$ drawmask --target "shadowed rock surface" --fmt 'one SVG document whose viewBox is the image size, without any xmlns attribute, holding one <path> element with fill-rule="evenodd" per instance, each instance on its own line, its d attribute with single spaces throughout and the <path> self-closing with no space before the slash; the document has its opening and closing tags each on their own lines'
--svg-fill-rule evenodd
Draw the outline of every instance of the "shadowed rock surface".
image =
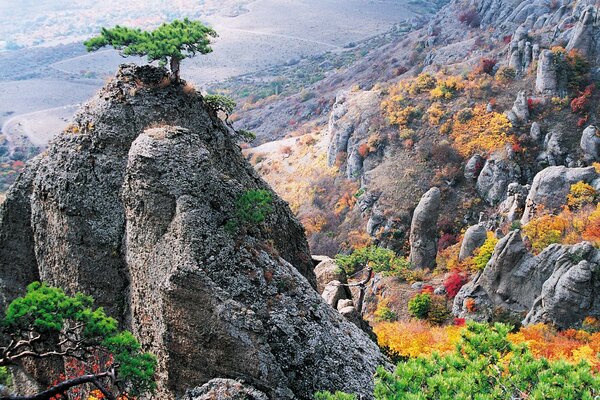
<svg viewBox="0 0 600 400">
<path fill-rule="evenodd" d="M 548 247 L 536 257 L 527 250 L 519 231 L 515 230 L 499 241 L 490 260 L 483 272 L 462 288 L 455 299 L 453 313 L 457 316 L 466 317 L 489 322 L 497 311 L 507 312 L 522 320 L 527 315 L 524 322 L 530 324 L 541 322 L 550 323 L 562 328 L 577 326 L 588 316 L 600 318 L 600 251 L 586 241 L 572 246 L 555 244 Z M 464 304 L 468 298 L 475 300 L 475 312 L 470 312 Z"/>
<path fill-rule="evenodd" d="M 439 214 L 441 198 L 441 192 L 436 186 L 424 194 L 421 199 L 414 212 L 410 232 L 410 257 L 409 262 L 413 268 L 434 268 L 435 262 L 437 251 L 437 222 Z"/>
<path fill-rule="evenodd" d="M 24 291 L 24 285 L 37 278 L 71 292 L 81 291 L 93 296 L 137 336 L 145 349 L 159 356 L 157 398 L 170 399 L 215 378 L 241 379 L 273 399 L 310 399 L 316 390 L 342 390 L 372 396 L 372 376 L 376 366 L 386 362 L 376 346 L 365 334 L 325 303 L 316 291 L 316 281 L 303 229 L 284 202 L 273 193 L 272 211 L 263 223 L 255 225 L 241 224 L 234 233 L 225 226 L 236 214 L 236 200 L 249 189 L 271 190 L 244 159 L 230 131 L 204 106 L 202 97 L 165 81 L 165 69 L 124 65 L 114 79 L 80 110 L 72 127 L 55 140 L 46 152 L 30 164 L 16 186 L 12 188 L 1 211 L 0 283 L 5 303 Z"/>
</svg>

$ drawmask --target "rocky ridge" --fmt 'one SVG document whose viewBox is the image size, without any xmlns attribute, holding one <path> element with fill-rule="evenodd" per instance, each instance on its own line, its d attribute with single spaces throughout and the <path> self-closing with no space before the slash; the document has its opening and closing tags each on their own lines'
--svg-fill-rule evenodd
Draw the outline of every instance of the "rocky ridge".
<svg viewBox="0 0 600 400">
<path fill-rule="evenodd" d="M 324 302 L 315 289 L 316 281 L 303 230 L 283 201 L 273 194 L 272 209 L 264 223 L 257 226 L 239 225 L 237 231 L 226 227 L 236 213 L 236 200 L 248 190 L 271 190 L 243 158 L 232 134 L 204 103 L 202 97 L 182 84 L 169 83 L 164 69 L 124 65 L 117 74 L 77 115 L 72 126 L 52 143 L 46 152 L 30 162 L 0 208 L 0 283 L 3 305 L 22 292 L 26 284 L 37 278 L 71 292 L 81 291 L 91 295 L 126 327 L 131 327 L 145 349 L 159 356 L 158 397 L 168 399 L 185 394 L 186 390 L 217 378 L 241 380 L 273 399 L 310 399 L 316 390 L 345 390 L 371 397 L 374 367 L 386 363 L 378 348 L 366 335 Z"/>
</svg>

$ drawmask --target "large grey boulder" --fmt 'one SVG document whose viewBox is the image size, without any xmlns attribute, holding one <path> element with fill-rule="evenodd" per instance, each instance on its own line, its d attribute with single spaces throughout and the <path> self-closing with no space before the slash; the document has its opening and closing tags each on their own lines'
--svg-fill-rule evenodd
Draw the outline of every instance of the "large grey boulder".
<svg viewBox="0 0 600 400">
<path fill-rule="evenodd" d="M 476 188 L 479 195 L 492 205 L 496 205 L 505 199 L 507 194 L 507 190 L 510 183 L 517 181 L 521 178 L 521 170 L 518 164 L 511 160 L 499 154 L 493 154 L 486 162 L 482 170 L 477 179 Z"/>
<path fill-rule="evenodd" d="M 487 230 L 483 224 L 478 224 L 472 226 L 467 229 L 464 235 L 459 254 L 459 260 L 461 261 L 467 258 L 472 256 L 475 250 L 483 245 L 487 238 Z"/>
<path fill-rule="evenodd" d="M 268 400 L 268 397 L 262 392 L 242 382 L 236 380 L 230 379 L 215 378 L 200 387 L 188 391 L 184 397 L 180 400 Z"/>
<path fill-rule="evenodd" d="M 317 289 L 318 293 L 323 293 L 324 289 L 330 282 L 334 281 L 338 281 L 342 283 L 347 283 L 347 279 L 345 271 L 339 266 L 337 264 L 335 260 L 328 257 L 323 257 L 322 261 L 318 263 L 314 270 L 316 276 L 317 284 Z"/>
<path fill-rule="evenodd" d="M 512 123 L 516 125 L 522 124 L 527 122 L 529 118 L 529 110 L 527 97 L 524 91 L 519 91 L 512 108 L 508 114 L 508 116 Z"/>
<path fill-rule="evenodd" d="M 557 73 L 552 52 L 546 49 L 541 51 L 539 58 L 536 79 L 536 91 L 541 94 L 553 94 L 557 93 L 558 89 Z"/>
<path fill-rule="evenodd" d="M 374 368 L 385 361 L 374 341 L 324 302 L 316 290 L 316 281 L 304 231 L 285 202 L 272 192 L 272 210 L 262 224 L 238 223 L 238 229 L 228 229 L 228 223 L 236 213 L 236 200 L 249 189 L 271 190 L 245 160 L 231 133 L 214 113 L 206 108 L 201 95 L 185 93 L 182 84 L 161 85 L 168 71 L 152 67 L 123 66 L 115 78 L 84 106 L 74 119 L 74 127 L 58 137 L 43 155 L 28 166 L 18 185 L 14 186 L 2 206 L 1 233 L 21 231 L 20 244 L 3 237 L 5 245 L 0 250 L 0 288 L 7 301 L 24 290 L 25 283 L 37 278 L 70 292 L 81 291 L 91 295 L 137 337 L 145 349 L 159 356 L 156 398 L 172 399 L 215 378 L 238 378 L 264 392 L 269 399 L 310 399 L 316 390 L 343 390 L 371 397 Z"/>
<path fill-rule="evenodd" d="M 556 260 L 553 273 L 544 283 L 540 294 L 533 305 L 525 319 L 525 324 L 541 322 L 553 324 L 561 328 L 566 328 L 579 325 L 583 319 L 589 316 L 596 317 L 600 316 L 600 295 L 598 295 L 600 288 L 600 251 L 594 248 L 591 243 L 584 242 L 576 245 L 561 254 Z M 555 245 L 555 249 L 549 248 L 548 252 L 553 251 L 559 253 L 564 250 Z"/>
<path fill-rule="evenodd" d="M 564 166 L 553 166 L 540 171 L 534 178 L 528 195 L 526 201 L 524 213 L 520 223 L 525 224 L 531 220 L 538 210 L 542 209 L 547 212 L 554 213 L 559 211 L 566 202 L 566 198 L 570 190 L 571 185 L 581 181 L 591 184 L 600 176 L 596 171 L 594 167 L 580 168 L 568 168 Z"/>
<path fill-rule="evenodd" d="M 600 309 L 600 250 L 585 242 L 570 246 L 553 244 L 536 256 L 526 249 L 519 230 L 515 230 L 499 241 L 487 266 L 474 280 L 463 286 L 456 297 L 453 307 L 453 312 L 456 316 L 485 321 L 489 321 L 498 310 L 512 315 L 528 324 L 541 322 L 550 323 L 562 328 L 577 327 L 587 316 L 600 317 Z M 472 299 L 475 305 L 470 311 L 467 306 L 467 299 Z"/>
<path fill-rule="evenodd" d="M 351 297 L 349 292 L 346 286 L 345 286 L 339 281 L 334 280 L 328 283 L 325 288 L 321 294 L 326 303 L 334 309 L 338 310 L 338 302 L 344 299 L 348 299 Z"/>
<path fill-rule="evenodd" d="M 594 162 L 600 160 L 600 134 L 598 130 L 595 126 L 588 126 L 583 132 L 580 142 L 580 146 L 584 153 L 584 156 L 588 162 Z"/>
<path fill-rule="evenodd" d="M 523 214 L 526 202 L 526 199 L 530 189 L 530 185 L 521 185 L 518 183 L 514 182 L 509 185 L 507 191 L 507 197 L 498 207 L 497 215 L 499 215 L 501 224 L 506 222 L 511 223 L 521 218 Z"/>
<path fill-rule="evenodd" d="M 413 268 L 434 268 L 435 262 L 437 251 L 437 225 L 440 209 L 441 197 L 440 190 L 435 186 L 423 195 L 413 214 L 410 233 L 410 253 L 409 262 Z"/>
<path fill-rule="evenodd" d="M 470 181 L 473 181 L 477 179 L 485 163 L 485 159 L 480 155 L 476 154 L 469 159 L 465 166 L 464 171 L 464 178 Z"/>
</svg>

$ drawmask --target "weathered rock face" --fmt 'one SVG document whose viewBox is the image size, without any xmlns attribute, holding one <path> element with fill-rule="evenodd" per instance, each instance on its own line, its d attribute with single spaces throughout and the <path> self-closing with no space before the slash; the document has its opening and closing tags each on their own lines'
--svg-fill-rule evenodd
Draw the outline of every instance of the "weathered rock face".
<svg viewBox="0 0 600 400">
<path fill-rule="evenodd" d="M 491 157 L 486 162 L 477 180 L 476 187 L 478 192 L 488 203 L 493 205 L 497 204 L 506 198 L 507 190 L 509 184 L 518 181 L 521 177 L 521 171 L 519 165 L 513 161 L 497 154 Z"/>
<path fill-rule="evenodd" d="M 317 284 L 317 290 L 319 293 L 323 293 L 324 289 L 330 282 L 334 281 L 339 281 L 343 283 L 347 283 L 347 279 L 345 271 L 337 265 L 337 263 L 332 259 L 328 257 L 323 257 L 322 261 L 318 263 L 314 270 L 316 276 Z"/>
<path fill-rule="evenodd" d="M 508 187 L 506 199 L 499 205 L 497 214 L 500 218 L 501 223 L 512 222 L 520 219 L 523 214 L 526 202 L 526 199 L 530 189 L 530 185 L 521 185 L 513 181 Z"/>
<path fill-rule="evenodd" d="M 517 96 L 512 108 L 508 114 L 508 118 L 510 119 L 513 124 L 517 125 L 522 124 L 527 122 L 529 118 L 529 111 L 527 97 L 524 91 L 520 91 Z"/>
<path fill-rule="evenodd" d="M 579 51 L 583 55 L 588 58 L 593 57 L 597 51 L 598 32 L 594 25 L 596 16 L 596 8 L 590 5 L 582 14 L 566 47 L 568 51 L 575 49 Z"/>
<path fill-rule="evenodd" d="M 580 146 L 584 153 L 584 156 L 588 162 L 594 162 L 600 160 L 600 135 L 598 129 L 594 126 L 588 126 L 583 132 L 580 142 Z"/>
<path fill-rule="evenodd" d="M 346 176 L 350 179 L 358 179 L 363 172 L 364 156 L 359 153 L 359 145 L 367 142 L 370 135 L 371 119 L 379 113 L 380 94 L 376 91 L 352 92 L 343 91 L 338 94 L 329 119 L 329 131 L 330 139 L 328 151 L 328 163 L 331 167 L 341 155 L 344 159 L 340 161 L 346 161 Z"/>
<path fill-rule="evenodd" d="M 525 210 L 521 222 L 523 224 L 527 223 L 535 214 L 537 210 L 541 208 L 549 212 L 557 212 L 566 202 L 566 197 L 570 190 L 571 185 L 581 181 L 591 184 L 600 177 L 594 167 L 580 168 L 569 168 L 562 166 L 549 167 L 539 172 L 534 178 L 528 195 L 526 201 Z"/>
<path fill-rule="evenodd" d="M 524 322 L 529 324 L 541 322 L 551 323 L 563 328 L 577 326 L 588 316 L 600 317 L 600 251 L 587 242 L 571 246 L 553 244 L 536 256 L 528 252 L 522 240 L 520 232 L 516 230 L 511 232 L 497 244 L 493 255 L 483 272 L 461 289 L 454 302 L 453 313 L 458 316 L 482 320 L 490 320 L 495 312 L 501 310 L 521 319 L 527 314 Z M 467 311 L 466 302 L 469 298 L 475 301 L 475 312 Z"/>
<path fill-rule="evenodd" d="M 259 391 L 252 387 L 235 380 L 216 378 L 204 384 L 202 387 L 188 391 L 182 400 L 268 400 L 268 398 L 263 392 Z"/>
<path fill-rule="evenodd" d="M 487 230 L 483 224 L 478 224 L 468 228 L 464 235 L 463 242 L 462 240 L 459 256 L 459 260 L 463 260 L 473 255 L 473 252 L 478 248 L 482 246 L 486 240 L 487 236 Z"/>
<path fill-rule="evenodd" d="M 326 304 L 315 290 L 316 282 L 303 230 L 283 201 L 273 194 L 273 209 L 264 223 L 257 226 L 241 225 L 235 233 L 225 227 L 235 213 L 235 204 L 240 195 L 251 189 L 270 190 L 244 159 L 229 132 L 216 116 L 207 110 L 200 95 L 184 93 L 181 85 L 163 85 L 166 71 L 151 67 L 124 66 L 113 80 L 76 115 L 74 128 L 60 136 L 44 155 L 30 164 L 2 206 L 0 264 L 1 291 L 8 300 L 23 291 L 25 284 L 39 277 L 50 284 L 91 294 L 138 337 L 144 347 L 159 357 L 157 398 L 170 399 L 215 378 L 242 379 L 274 399 L 310 399 L 316 390 L 344 390 L 370 396 L 372 392 L 372 375 L 377 365 L 386 362 L 376 346 L 365 334 Z M 22 236 L 8 237 L 13 232 Z"/>
<path fill-rule="evenodd" d="M 543 94 L 555 94 L 558 90 L 558 86 L 557 75 L 552 53 L 550 50 L 542 50 L 539 57 L 536 79 L 536 92 Z"/>
<path fill-rule="evenodd" d="M 437 223 L 439 215 L 441 194 L 438 188 L 434 187 L 423 195 L 413 214 L 410 233 L 410 244 L 411 248 L 409 261 L 413 268 L 434 268 L 435 262 L 437 251 Z"/>
</svg>

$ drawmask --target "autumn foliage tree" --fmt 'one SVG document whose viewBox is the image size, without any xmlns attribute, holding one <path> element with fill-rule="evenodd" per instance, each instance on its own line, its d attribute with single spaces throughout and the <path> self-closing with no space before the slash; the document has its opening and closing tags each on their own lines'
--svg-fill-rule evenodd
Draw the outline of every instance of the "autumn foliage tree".
<svg viewBox="0 0 600 400">
<path fill-rule="evenodd" d="M 111 46 L 120 51 L 122 56 L 146 56 L 149 62 L 158 61 L 163 65 L 169 64 L 171 72 L 171 79 L 176 82 L 180 79 L 180 64 L 183 59 L 194 56 L 198 53 L 205 54 L 212 52 L 210 45 L 210 39 L 218 36 L 215 31 L 198 21 L 192 21 L 186 18 L 182 21 L 177 19 L 169 23 L 164 23 L 156 29 L 150 32 L 118 25 L 113 28 L 102 28 L 101 34 L 84 42 L 88 51 L 95 51 L 106 46 Z"/>
<path fill-rule="evenodd" d="M 28 360 L 63 360 L 66 368 L 70 366 L 72 374 L 57 374 L 57 379 L 54 385 L 35 395 L 2 398 L 4 400 L 18 399 L 23 400 L 33 399 L 38 400 L 63 398 L 84 385 L 99 392 L 106 399 L 127 398 L 153 392 L 156 386 L 153 378 L 157 362 L 153 355 L 143 352 L 139 343 L 130 332 L 118 330 L 116 321 L 106 315 L 102 308 L 93 308 L 93 298 L 79 293 L 73 296 L 68 296 L 60 289 L 36 282 L 29 285 L 25 295 L 16 299 L 10 303 L 0 323 L 0 367 L 21 368 L 21 362 Z"/>
</svg>

